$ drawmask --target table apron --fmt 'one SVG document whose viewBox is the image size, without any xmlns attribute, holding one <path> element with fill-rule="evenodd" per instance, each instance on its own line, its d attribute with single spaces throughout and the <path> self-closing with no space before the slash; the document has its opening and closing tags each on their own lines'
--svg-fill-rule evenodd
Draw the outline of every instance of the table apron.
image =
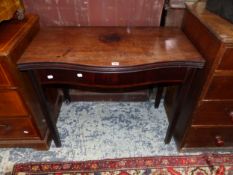
<svg viewBox="0 0 233 175">
<path fill-rule="evenodd" d="M 183 81 L 185 77 L 188 68 L 181 67 L 179 68 L 164 68 L 148 70 L 135 72 L 113 73 L 101 73 L 87 72 L 76 70 L 51 69 L 39 69 L 35 71 L 37 78 L 42 85 L 49 85 L 53 84 L 58 85 L 71 85 L 84 87 L 103 88 L 109 88 L 113 89 L 118 88 L 141 87 L 149 85 L 153 85 L 161 83 L 167 83 L 165 84 L 174 83 L 179 83 Z"/>
</svg>

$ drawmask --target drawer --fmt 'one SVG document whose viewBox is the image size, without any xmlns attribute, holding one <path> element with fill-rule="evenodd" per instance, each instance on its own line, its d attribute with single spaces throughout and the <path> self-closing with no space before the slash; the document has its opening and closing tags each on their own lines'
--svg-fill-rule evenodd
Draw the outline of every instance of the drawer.
<svg viewBox="0 0 233 175">
<path fill-rule="evenodd" d="M 126 73 L 100 73 L 86 72 L 71 70 L 59 70 L 55 69 L 45 70 L 46 69 L 41 70 L 37 70 L 37 74 L 39 81 L 43 84 L 69 84 L 87 87 L 100 87 L 102 88 L 109 87 L 117 89 L 122 88 L 136 86 L 150 85 L 154 83 L 159 83 L 171 81 L 172 82 L 182 82 L 185 76 L 186 68 L 171 68 L 169 69 L 158 69 L 145 71 Z"/>
<path fill-rule="evenodd" d="M 9 80 L 5 70 L 4 71 L 3 64 L 0 63 L 0 87 L 4 87 L 11 86 L 11 81 Z"/>
<path fill-rule="evenodd" d="M 233 99 L 233 76 L 215 76 L 212 81 L 206 94 L 205 99 L 214 99 L 225 100 L 223 99 L 229 100 Z"/>
<path fill-rule="evenodd" d="M 232 147 L 233 145 L 233 127 L 214 127 L 210 128 L 204 127 L 203 128 L 197 127 L 191 127 L 186 138 L 184 147 L 227 147 Z"/>
<path fill-rule="evenodd" d="M 14 116 L 27 116 L 28 114 L 22 101 L 17 91 L 13 90 L 3 90 L 5 91 L 0 91 L 0 119 L 2 118 Z"/>
<path fill-rule="evenodd" d="M 28 139 L 37 138 L 38 136 L 38 135 L 34 127 L 34 126 L 29 118 L 12 118 L 10 119 L 0 119 L 0 139 L 8 139 L 6 140 L 13 139 Z"/>
<path fill-rule="evenodd" d="M 233 127 L 233 102 L 225 101 L 205 101 L 207 102 L 202 102 L 202 103 L 198 108 L 194 115 L 193 124 L 194 125 L 232 125 Z"/>
<path fill-rule="evenodd" d="M 223 55 L 222 59 L 218 67 L 218 69 L 223 70 L 233 70 L 233 48 L 227 48 L 224 54 Z"/>
</svg>

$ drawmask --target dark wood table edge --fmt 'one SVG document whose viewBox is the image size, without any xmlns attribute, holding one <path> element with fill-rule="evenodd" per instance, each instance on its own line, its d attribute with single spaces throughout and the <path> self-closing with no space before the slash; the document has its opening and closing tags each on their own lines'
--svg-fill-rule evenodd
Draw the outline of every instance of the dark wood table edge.
<svg viewBox="0 0 233 175">
<path fill-rule="evenodd" d="M 166 68 L 191 67 L 189 68 L 203 68 L 205 63 L 204 59 L 201 61 L 195 61 L 197 62 L 191 61 L 181 61 L 161 62 L 148 64 L 131 66 L 108 66 L 110 67 L 105 66 L 101 67 L 102 66 L 95 66 L 83 65 L 67 63 L 59 62 L 35 62 L 23 63 L 17 62 L 17 66 L 21 71 L 25 71 L 37 69 L 57 69 L 76 70 L 88 72 L 99 73 L 121 73 L 136 72 L 148 70 Z"/>
</svg>

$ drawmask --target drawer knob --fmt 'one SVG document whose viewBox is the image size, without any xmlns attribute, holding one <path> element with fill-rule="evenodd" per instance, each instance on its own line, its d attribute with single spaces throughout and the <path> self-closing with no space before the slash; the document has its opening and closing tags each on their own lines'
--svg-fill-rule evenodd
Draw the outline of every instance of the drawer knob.
<svg viewBox="0 0 233 175">
<path fill-rule="evenodd" d="M 24 130 L 23 133 L 25 134 L 29 134 L 29 131 L 28 130 Z"/>
<path fill-rule="evenodd" d="M 215 142 L 216 146 L 224 146 L 224 141 L 222 137 L 220 136 L 216 136 L 215 138 Z"/>
<path fill-rule="evenodd" d="M 233 112 L 232 110 L 229 114 L 229 116 L 232 122 L 233 122 Z"/>
<path fill-rule="evenodd" d="M 52 79 L 55 77 L 51 74 L 49 75 L 47 75 L 47 79 L 51 80 Z"/>
<path fill-rule="evenodd" d="M 77 73 L 77 77 L 80 78 L 84 77 L 83 76 L 83 74 L 81 73 Z"/>
</svg>

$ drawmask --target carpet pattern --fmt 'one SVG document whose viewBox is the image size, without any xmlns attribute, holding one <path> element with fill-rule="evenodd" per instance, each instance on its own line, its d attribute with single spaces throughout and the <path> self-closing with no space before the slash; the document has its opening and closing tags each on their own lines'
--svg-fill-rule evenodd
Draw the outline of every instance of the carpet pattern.
<svg viewBox="0 0 233 175">
<path fill-rule="evenodd" d="M 62 148 L 56 148 L 53 142 L 51 148 L 47 151 L 39 151 L 31 149 L 16 148 L 4 149 L 0 149 L 0 175 L 5 174 L 12 171 L 13 166 L 15 163 L 36 162 L 61 161 L 77 161 L 96 160 L 111 159 L 129 157 L 161 156 L 172 155 L 177 155 L 190 154 L 188 153 L 178 153 L 173 139 L 170 144 L 164 145 L 164 139 L 168 123 L 167 120 L 163 105 L 162 105 L 157 109 L 154 108 L 154 100 L 150 101 L 142 102 L 75 102 L 68 104 L 70 105 L 63 104 L 61 110 L 57 125 L 61 136 L 62 144 Z M 193 154 L 200 154 L 200 152 L 190 153 Z"/>
<path fill-rule="evenodd" d="M 166 115 L 162 104 L 158 109 L 154 109 L 154 100 L 150 101 L 142 102 L 75 102 L 68 104 L 70 105 L 63 104 L 61 110 L 57 125 L 61 136 L 62 144 L 62 148 L 56 148 L 53 143 L 49 151 L 39 151 L 31 149 L 16 148 L 6 149 L 0 149 L 0 175 L 12 171 L 12 168 L 15 163 L 34 162 L 61 161 L 78 161 L 93 160 L 110 159 L 128 157 L 136 157 L 162 155 L 178 155 L 174 141 L 167 145 L 164 144 L 165 133 L 168 125 Z"/>
<path fill-rule="evenodd" d="M 117 159 L 96 161 L 76 162 L 69 162 L 63 163 L 59 162 L 51 163 L 34 163 L 18 164 L 14 166 L 13 175 L 24 175 L 35 174 L 46 175 L 44 174 L 53 175 L 75 175 L 73 174 L 87 175 L 91 174 L 92 175 L 218 175 L 233 174 L 233 154 L 225 155 L 218 155 L 204 154 L 199 156 L 171 156 L 167 157 L 163 156 L 159 157 L 129 158 L 125 159 Z"/>
</svg>

